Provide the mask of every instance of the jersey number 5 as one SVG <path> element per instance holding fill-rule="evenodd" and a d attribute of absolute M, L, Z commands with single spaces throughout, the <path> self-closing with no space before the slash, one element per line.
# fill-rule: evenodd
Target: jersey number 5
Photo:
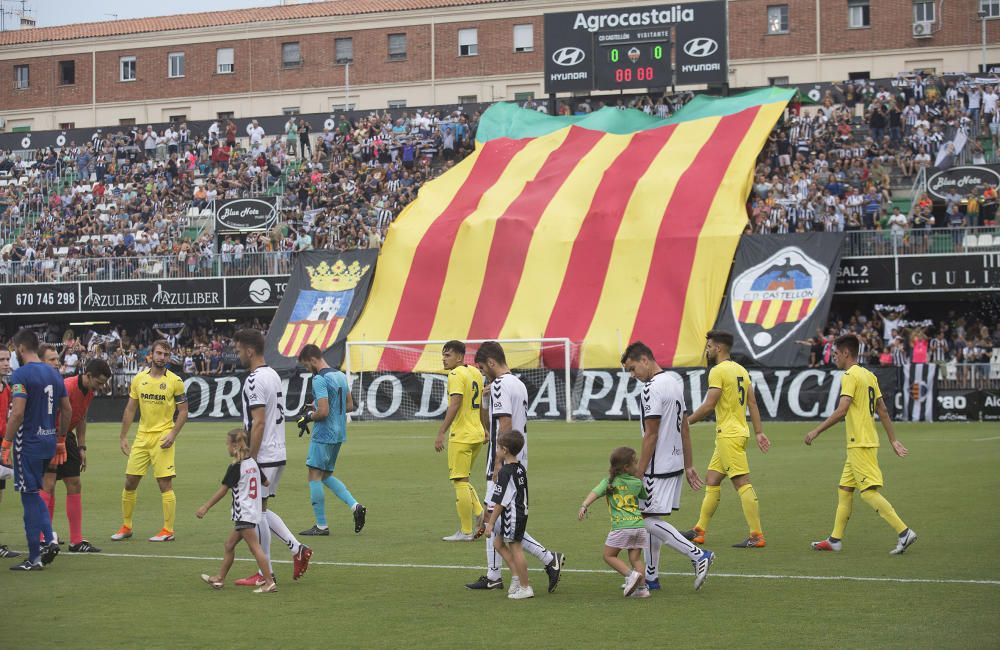
<path fill-rule="evenodd" d="M 746 396 L 746 390 L 743 385 L 744 378 L 740 376 L 741 377 L 737 377 L 737 389 L 739 396 L 739 403 L 741 406 L 745 406 Z"/>

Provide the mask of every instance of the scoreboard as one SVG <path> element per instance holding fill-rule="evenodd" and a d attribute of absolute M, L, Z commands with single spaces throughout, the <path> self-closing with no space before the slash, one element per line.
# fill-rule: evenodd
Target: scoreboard
<path fill-rule="evenodd" d="M 671 45 L 668 31 L 658 32 L 654 38 L 641 39 L 629 34 L 616 33 L 595 35 L 594 88 L 600 90 L 610 90 L 665 87 L 672 85 L 671 52 Z"/>

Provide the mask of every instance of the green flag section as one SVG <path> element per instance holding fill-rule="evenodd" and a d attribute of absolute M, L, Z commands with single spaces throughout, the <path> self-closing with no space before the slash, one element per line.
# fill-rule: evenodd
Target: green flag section
<path fill-rule="evenodd" d="M 763 104 L 786 103 L 794 94 L 795 90 L 776 87 L 771 87 L 752 91 L 729 97 L 697 96 L 679 111 L 669 118 L 656 118 L 634 109 L 621 110 L 610 106 L 585 115 L 563 116 L 551 116 L 534 110 L 521 108 L 511 103 L 495 104 L 486 111 L 481 118 L 476 137 L 477 142 L 484 143 L 499 138 L 519 139 L 541 137 L 569 126 L 576 126 L 605 133 L 622 135 L 659 127 L 710 117 L 726 117 Z"/>

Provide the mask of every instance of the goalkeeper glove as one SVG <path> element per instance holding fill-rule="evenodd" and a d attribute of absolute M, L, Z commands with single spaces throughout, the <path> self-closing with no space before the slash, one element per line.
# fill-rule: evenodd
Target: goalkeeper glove
<path fill-rule="evenodd" d="M 50 463 L 57 466 L 66 462 L 67 458 L 67 453 L 66 449 L 65 436 L 57 437 L 56 451 Z"/>
<path fill-rule="evenodd" d="M 10 461 L 12 443 L 6 439 L 2 441 L 2 454 L 0 454 L 0 463 L 7 465 L 11 465 L 11 459 Z"/>
<path fill-rule="evenodd" d="M 299 436 L 300 438 L 304 435 L 310 434 L 308 423 L 312 422 L 313 412 L 307 412 L 298 419 L 297 422 L 299 429 Z"/>

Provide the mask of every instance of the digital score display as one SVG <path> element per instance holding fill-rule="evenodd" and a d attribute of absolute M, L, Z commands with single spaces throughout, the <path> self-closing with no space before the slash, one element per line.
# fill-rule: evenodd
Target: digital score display
<path fill-rule="evenodd" d="M 595 88 L 602 90 L 611 90 L 658 87 L 666 87 L 672 85 L 671 60 L 671 43 L 665 40 L 643 42 L 600 43 L 597 49 L 594 68 Z"/>

